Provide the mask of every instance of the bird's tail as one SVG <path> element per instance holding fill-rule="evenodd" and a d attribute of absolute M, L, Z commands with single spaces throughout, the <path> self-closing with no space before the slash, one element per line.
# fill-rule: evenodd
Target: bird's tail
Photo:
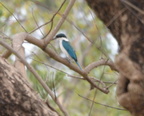
<path fill-rule="evenodd" d="M 78 62 L 76 60 L 76 63 L 80 69 L 81 71 L 82 69 L 82 68 Z"/>

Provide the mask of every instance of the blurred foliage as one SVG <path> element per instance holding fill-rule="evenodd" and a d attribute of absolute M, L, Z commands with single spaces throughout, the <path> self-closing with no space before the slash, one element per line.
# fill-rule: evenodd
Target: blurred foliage
<path fill-rule="evenodd" d="M 91 116 L 129 116 L 128 112 L 124 110 L 120 110 L 104 106 L 105 105 L 99 105 L 103 104 L 115 107 L 120 107 L 117 102 L 115 93 L 116 89 L 116 85 L 114 83 L 110 88 L 110 94 L 105 94 L 97 90 L 90 90 L 90 86 L 88 82 L 69 77 L 66 73 L 73 75 L 79 75 L 63 65 L 52 59 L 47 55 L 43 53 L 40 49 L 30 44 L 25 43 L 26 56 L 28 62 L 36 69 L 39 74 L 54 93 L 61 101 L 64 106 L 71 116 L 88 116 L 91 109 Z M 112 54 L 111 46 L 108 37 L 109 32 L 108 31 L 103 24 L 94 14 L 91 10 L 83 0 L 77 0 L 65 22 L 62 26 L 59 32 L 63 32 L 66 33 L 75 49 L 80 63 L 84 67 L 93 62 L 102 59 L 100 58 L 108 59 Z M 26 31 L 30 33 L 39 26 L 45 23 L 50 21 L 52 17 L 62 4 L 63 0 L 0 0 L 1 4 L 0 5 L 0 39 L 4 39 L 6 36 L 10 36 L 16 33 L 22 32 Z M 101 80 L 105 82 L 108 86 L 115 82 L 117 79 L 118 74 L 107 66 L 100 66 L 95 69 L 89 74 L 90 76 Z M 60 112 L 58 108 L 54 102 L 31 73 L 28 70 L 28 76 L 34 88 L 40 95 L 44 100 L 48 100 L 55 109 Z M 49 30 L 51 27 L 51 22 L 31 34 L 40 39 L 49 32 Z M 61 17 L 67 6 L 69 2 L 68 0 L 66 2 L 58 14 L 55 16 L 52 29 L 54 28 Z M 53 41 L 48 47 L 55 50 L 58 55 L 64 56 L 59 49 L 57 41 Z M 92 109 L 91 106 L 92 102 L 82 97 L 85 97 L 93 101 L 95 94 L 96 96 L 94 101 L 100 103 L 100 104 L 94 104 Z M 57 68 L 63 71 L 60 71 L 49 67 L 49 65 Z M 4 49 L 0 47 L 0 53 L 3 53 Z M 15 16 L 17 19 L 16 21 Z"/>

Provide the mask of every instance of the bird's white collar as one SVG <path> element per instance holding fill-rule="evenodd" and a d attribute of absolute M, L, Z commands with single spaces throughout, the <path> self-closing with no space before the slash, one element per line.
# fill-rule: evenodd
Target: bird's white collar
<path fill-rule="evenodd" d="M 63 41 L 61 40 L 69 41 L 67 38 L 63 37 L 59 38 L 59 40 L 60 40 Z"/>

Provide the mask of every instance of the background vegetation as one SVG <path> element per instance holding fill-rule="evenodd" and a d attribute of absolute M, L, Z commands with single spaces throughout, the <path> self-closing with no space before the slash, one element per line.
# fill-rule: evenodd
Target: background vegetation
<path fill-rule="evenodd" d="M 36 47 L 26 42 L 25 41 L 24 47 L 25 45 L 26 57 L 27 61 L 34 67 L 43 78 L 43 79 L 59 99 L 69 113 L 73 116 L 91 116 L 127 116 L 130 114 L 121 108 L 117 102 L 115 93 L 116 87 L 116 82 L 118 77 L 118 73 L 112 70 L 107 66 L 101 66 L 94 69 L 90 74 L 90 76 L 103 81 L 109 86 L 110 90 L 110 94 L 105 94 L 95 89 L 90 90 L 90 85 L 85 81 L 74 78 L 69 75 L 79 76 L 79 75 L 62 64 L 55 61 L 45 54 L 40 50 Z M 103 59 L 109 60 L 114 60 L 114 56 L 117 51 L 117 44 L 107 29 L 102 23 L 94 14 L 90 8 L 89 8 L 84 0 L 77 0 L 64 24 L 59 31 L 65 33 L 68 37 L 76 51 L 79 61 L 83 68 L 92 62 L 97 61 Z M 62 4 L 63 0 L 6 0 L 0 0 L 0 35 L 2 40 L 5 36 L 9 36 L 19 32 L 27 32 L 40 39 L 42 39 L 48 32 L 51 28 L 52 23 L 51 22 L 39 29 L 33 32 L 32 31 L 39 26 L 51 20 L 53 16 Z M 53 101 L 38 82 L 28 70 L 28 77 L 32 84 L 34 89 L 38 92 L 45 101 L 47 101 L 59 112 L 57 107 Z M 62 14 L 69 1 L 67 0 L 61 10 L 55 15 L 53 22 L 53 28 L 55 27 L 58 21 L 62 16 Z M 58 41 L 52 41 L 50 47 L 56 51 L 56 53 L 63 57 L 66 57 L 61 52 L 59 48 Z M 8 59 L 11 61 L 15 58 L 12 56 Z M 11 43 L 11 40 L 5 39 L 6 42 Z M 3 52 L 3 48 L 1 46 L 0 50 L 1 54 Z"/>

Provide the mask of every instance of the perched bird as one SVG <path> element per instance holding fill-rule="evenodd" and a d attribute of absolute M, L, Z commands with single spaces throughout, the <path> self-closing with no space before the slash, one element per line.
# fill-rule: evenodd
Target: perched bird
<path fill-rule="evenodd" d="M 59 44 L 62 51 L 68 58 L 72 58 L 76 63 L 81 70 L 82 70 L 82 69 L 78 62 L 76 54 L 70 43 L 65 34 L 61 33 L 59 34 L 57 34 L 54 39 L 59 39 Z"/>

